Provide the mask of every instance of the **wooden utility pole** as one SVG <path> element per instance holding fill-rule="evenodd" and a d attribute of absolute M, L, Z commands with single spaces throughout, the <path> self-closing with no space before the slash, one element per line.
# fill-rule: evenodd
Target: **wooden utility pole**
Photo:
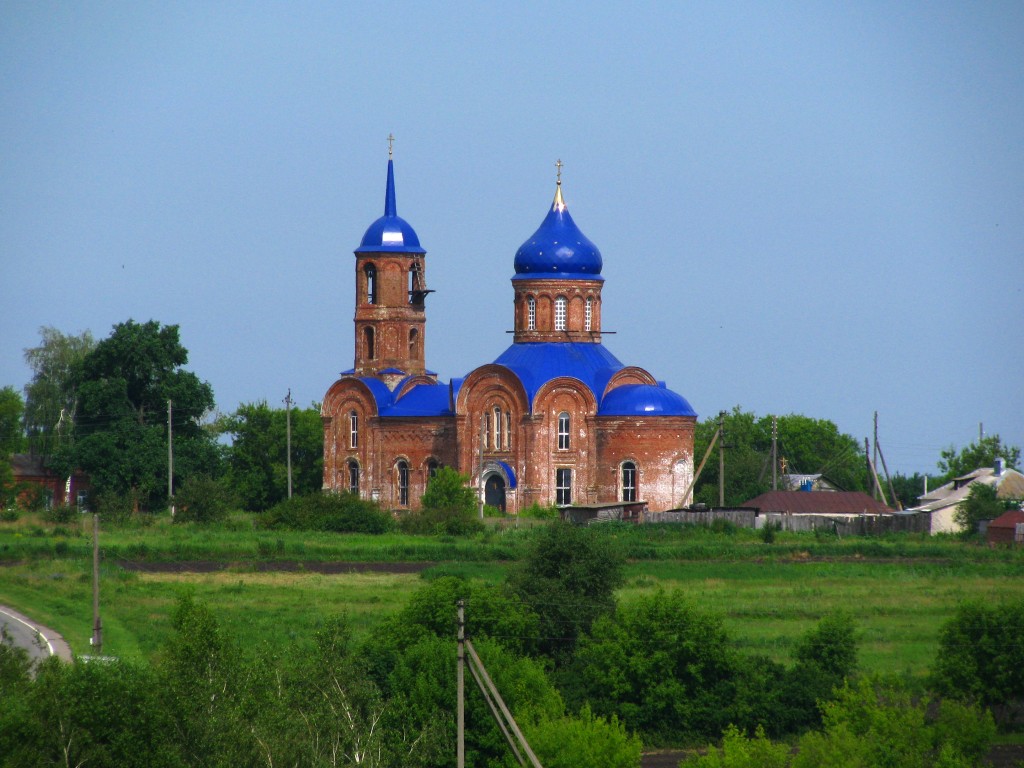
<path fill-rule="evenodd" d="M 287 495 L 288 499 L 292 499 L 292 490 L 293 486 L 292 477 L 291 431 L 290 412 L 292 402 L 290 387 L 284 401 L 286 405 L 286 450 L 287 454 L 286 458 L 287 470 Z"/>
<path fill-rule="evenodd" d="M 693 489 L 721 433 L 720 427 L 713 435 L 708 447 L 702 459 L 684 493 L 682 499 L 682 503 L 685 503 Z"/>
<path fill-rule="evenodd" d="M 774 491 L 778 490 L 777 483 L 777 435 L 777 417 L 773 416 L 772 419 L 772 490 Z"/>
<path fill-rule="evenodd" d="M 725 439 L 724 432 L 724 423 L 726 412 L 720 410 L 719 417 L 719 433 L 720 437 L 719 446 L 719 508 L 724 507 L 724 497 L 725 493 L 724 488 L 725 473 L 724 456 Z"/>
<path fill-rule="evenodd" d="M 99 608 L 99 512 L 93 512 L 93 632 L 91 642 L 94 655 L 100 655 L 102 651 L 102 629 Z"/>
<path fill-rule="evenodd" d="M 173 439 L 172 416 L 172 402 L 169 398 L 167 402 L 168 407 L 167 414 L 168 442 L 168 501 L 170 514 L 173 518 L 175 511 L 173 501 Z"/>
<path fill-rule="evenodd" d="M 458 630 L 457 643 L 457 768 L 465 768 L 465 708 L 464 685 L 465 649 L 464 600 L 460 599 L 457 603 Z"/>
<path fill-rule="evenodd" d="M 883 491 L 874 465 L 871 460 L 870 451 L 869 440 L 866 436 L 864 440 L 865 448 L 865 452 L 869 473 L 872 479 L 874 491 L 878 494 L 873 498 L 880 499 L 884 504 L 888 504 Z"/>
<path fill-rule="evenodd" d="M 482 415 L 480 434 L 479 467 L 479 504 L 479 517 L 482 521 L 484 517 L 485 493 L 484 476 L 484 452 L 486 436 L 486 423 L 488 415 L 485 410 Z"/>

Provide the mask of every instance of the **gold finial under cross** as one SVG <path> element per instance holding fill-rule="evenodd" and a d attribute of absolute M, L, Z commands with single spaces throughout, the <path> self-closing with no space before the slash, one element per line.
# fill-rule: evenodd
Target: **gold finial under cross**
<path fill-rule="evenodd" d="M 389 146 L 389 160 L 393 155 L 393 143 L 395 139 L 392 133 L 390 133 L 387 139 Z"/>
<path fill-rule="evenodd" d="M 564 165 L 559 158 L 555 163 L 557 171 L 556 176 L 557 184 L 560 185 L 561 183 L 561 172 Z"/>

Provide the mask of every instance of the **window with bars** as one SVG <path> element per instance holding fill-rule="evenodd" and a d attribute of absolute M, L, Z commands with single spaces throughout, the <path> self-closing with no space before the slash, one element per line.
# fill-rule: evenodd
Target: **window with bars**
<path fill-rule="evenodd" d="M 397 464 L 397 477 L 398 503 L 402 506 L 408 506 L 409 502 L 409 464 L 404 460 L 400 460 Z"/>
<path fill-rule="evenodd" d="M 556 468 L 556 504 L 560 506 L 568 505 L 572 503 L 572 468 Z"/>
<path fill-rule="evenodd" d="M 348 467 L 348 488 L 349 492 L 357 495 L 359 494 L 360 474 L 359 464 L 354 460 L 349 460 L 347 465 Z"/>
<path fill-rule="evenodd" d="M 532 295 L 527 298 L 527 318 L 528 330 L 536 330 L 536 300 Z"/>
<path fill-rule="evenodd" d="M 503 446 L 503 416 L 499 407 L 495 407 L 493 410 L 494 434 L 494 441 L 493 445 L 496 450 L 501 450 Z"/>
<path fill-rule="evenodd" d="M 637 469 L 635 463 L 631 462 L 624 462 L 621 467 L 621 487 L 622 501 L 629 502 L 633 502 L 637 500 Z"/>
<path fill-rule="evenodd" d="M 561 412 L 558 417 L 557 444 L 559 450 L 568 450 L 570 447 L 570 415 L 566 412 Z"/>
<path fill-rule="evenodd" d="M 585 330 L 588 331 L 592 330 L 593 304 L 593 299 L 588 297 L 585 306 L 585 316 L 584 320 L 585 326 Z"/>
<path fill-rule="evenodd" d="M 359 414 L 354 410 L 349 413 L 350 429 L 350 448 L 358 448 L 359 440 Z"/>
<path fill-rule="evenodd" d="M 554 318 L 555 330 L 560 330 L 564 331 L 566 328 L 566 317 L 567 301 L 565 297 L 557 297 L 554 304 Z"/>

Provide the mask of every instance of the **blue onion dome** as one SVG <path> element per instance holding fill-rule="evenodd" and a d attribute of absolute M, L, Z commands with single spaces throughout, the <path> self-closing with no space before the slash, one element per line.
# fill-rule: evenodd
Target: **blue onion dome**
<path fill-rule="evenodd" d="M 422 255 L 426 251 L 421 248 L 418 237 L 410 224 L 397 215 L 393 165 L 393 160 L 389 158 L 388 165 L 386 194 L 384 215 L 373 222 L 366 231 L 356 252 L 418 253 Z"/>
<path fill-rule="evenodd" d="M 617 387 L 606 394 L 599 407 L 598 416 L 696 416 L 696 413 L 684 397 L 664 387 L 644 384 L 628 384 Z"/>
<path fill-rule="evenodd" d="M 568 211 L 561 194 L 561 182 L 559 178 L 554 199 L 551 209 L 538 229 L 517 251 L 514 262 L 515 274 L 513 280 L 537 278 L 553 278 L 603 280 L 600 275 L 603 263 L 599 249 L 577 227 Z"/>

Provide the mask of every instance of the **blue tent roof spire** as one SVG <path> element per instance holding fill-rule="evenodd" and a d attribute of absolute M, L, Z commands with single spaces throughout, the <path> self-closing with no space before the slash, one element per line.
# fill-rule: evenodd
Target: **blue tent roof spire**
<path fill-rule="evenodd" d="M 410 224 L 397 215 L 393 160 L 393 135 L 388 136 L 389 150 L 384 215 L 371 224 L 364 235 L 356 253 L 375 252 L 398 253 L 425 253 L 419 242 L 418 237 Z"/>

